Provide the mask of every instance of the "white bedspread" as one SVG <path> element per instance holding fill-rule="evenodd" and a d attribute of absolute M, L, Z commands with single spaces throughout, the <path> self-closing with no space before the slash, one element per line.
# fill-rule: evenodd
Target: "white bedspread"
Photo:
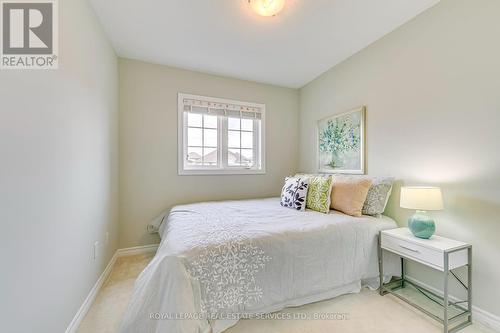
<path fill-rule="evenodd" d="M 178 206 L 172 209 L 168 218 L 160 230 L 162 241 L 157 254 L 138 279 L 122 324 L 122 332 L 221 332 L 236 323 L 241 315 L 265 313 L 276 311 L 288 306 L 296 306 L 337 296 L 344 293 L 358 292 L 363 284 L 378 288 L 377 236 L 379 231 L 396 227 L 395 222 L 387 217 L 378 218 L 366 217 L 355 218 L 336 212 L 325 214 L 312 211 L 299 212 L 280 206 L 278 197 L 268 199 L 202 203 Z M 396 273 L 397 262 L 388 262 L 387 273 Z"/>

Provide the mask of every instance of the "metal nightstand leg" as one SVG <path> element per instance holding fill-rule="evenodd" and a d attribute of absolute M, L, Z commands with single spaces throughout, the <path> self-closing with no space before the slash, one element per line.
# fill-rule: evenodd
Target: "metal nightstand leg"
<path fill-rule="evenodd" d="M 444 256 L 444 280 L 443 297 L 444 315 L 443 319 L 444 333 L 448 333 L 448 301 L 448 287 L 449 265 L 449 253 L 445 251 Z"/>
<path fill-rule="evenodd" d="M 404 288 L 405 288 L 405 262 L 403 257 L 401 257 L 401 287 Z"/>
<path fill-rule="evenodd" d="M 379 262 L 378 260 L 379 266 L 379 279 L 380 283 L 379 290 L 380 295 L 383 296 L 384 294 L 384 284 L 383 265 L 383 250 L 381 246 L 381 232 L 379 233 L 378 242 L 378 256 Z"/>
<path fill-rule="evenodd" d="M 467 293 L 468 309 L 469 313 L 469 317 L 468 322 L 472 324 L 472 248 L 470 245 L 467 250 L 468 252 L 468 274 Z"/>
<path fill-rule="evenodd" d="M 444 252 L 444 271 L 445 279 L 443 299 L 444 311 L 444 318 L 443 322 L 444 328 L 444 333 L 456 332 L 467 326 L 472 324 L 472 247 L 468 245 L 467 250 L 467 286 L 449 268 L 449 255 L 454 252 L 465 249 L 461 248 Z M 455 306 L 459 303 L 467 302 L 467 309 L 463 308 L 468 319 L 454 326 L 450 329 L 449 327 L 450 321 L 456 321 L 457 316 L 450 319 L 448 317 L 449 298 L 448 294 L 449 290 L 448 285 L 448 280 L 449 272 L 467 291 L 467 300 L 456 302 L 451 304 Z"/>

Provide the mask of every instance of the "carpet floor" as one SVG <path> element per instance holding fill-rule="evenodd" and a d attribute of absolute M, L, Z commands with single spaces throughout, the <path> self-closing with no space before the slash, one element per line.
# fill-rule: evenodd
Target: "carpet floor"
<path fill-rule="evenodd" d="M 322 332 L 369 333 L 423 333 L 437 333 L 442 332 L 442 326 L 436 322 L 405 303 L 390 295 L 380 297 L 377 292 L 364 289 L 360 293 L 345 295 L 329 300 L 294 308 L 286 308 L 281 313 L 293 314 L 297 317 L 307 315 L 336 313 L 336 317 L 323 320 L 282 320 L 260 319 L 240 320 L 238 324 L 227 330 L 226 333 L 247 333 L 251 332 L 270 333 L 286 332 L 291 333 L 305 332 L 310 333 Z M 135 279 L 152 258 L 152 255 L 140 255 L 118 258 L 114 267 L 108 279 L 99 293 L 94 303 L 78 329 L 78 333 L 114 333 L 119 331 L 120 323 L 132 292 Z M 491 333 L 491 331 L 475 324 L 460 331 L 462 333 Z"/>

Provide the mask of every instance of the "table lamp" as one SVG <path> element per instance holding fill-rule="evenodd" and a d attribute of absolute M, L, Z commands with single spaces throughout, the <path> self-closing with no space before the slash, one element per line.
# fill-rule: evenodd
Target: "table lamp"
<path fill-rule="evenodd" d="M 415 236 L 420 238 L 427 239 L 433 235 L 435 231 L 435 223 L 433 219 L 425 213 L 426 211 L 443 210 L 443 202 L 441 189 L 438 187 L 401 187 L 400 203 L 400 207 L 410 209 L 414 209 L 417 211 L 408 220 L 408 227 Z"/>

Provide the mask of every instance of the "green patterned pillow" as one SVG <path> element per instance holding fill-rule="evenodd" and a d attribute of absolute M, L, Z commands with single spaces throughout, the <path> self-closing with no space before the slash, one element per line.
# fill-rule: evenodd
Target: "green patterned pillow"
<path fill-rule="evenodd" d="M 320 212 L 324 213 L 328 213 L 330 209 L 330 201 L 332 186 L 332 177 L 323 177 L 319 176 L 309 178 L 309 186 L 307 196 L 306 204 L 306 208 Z"/>

